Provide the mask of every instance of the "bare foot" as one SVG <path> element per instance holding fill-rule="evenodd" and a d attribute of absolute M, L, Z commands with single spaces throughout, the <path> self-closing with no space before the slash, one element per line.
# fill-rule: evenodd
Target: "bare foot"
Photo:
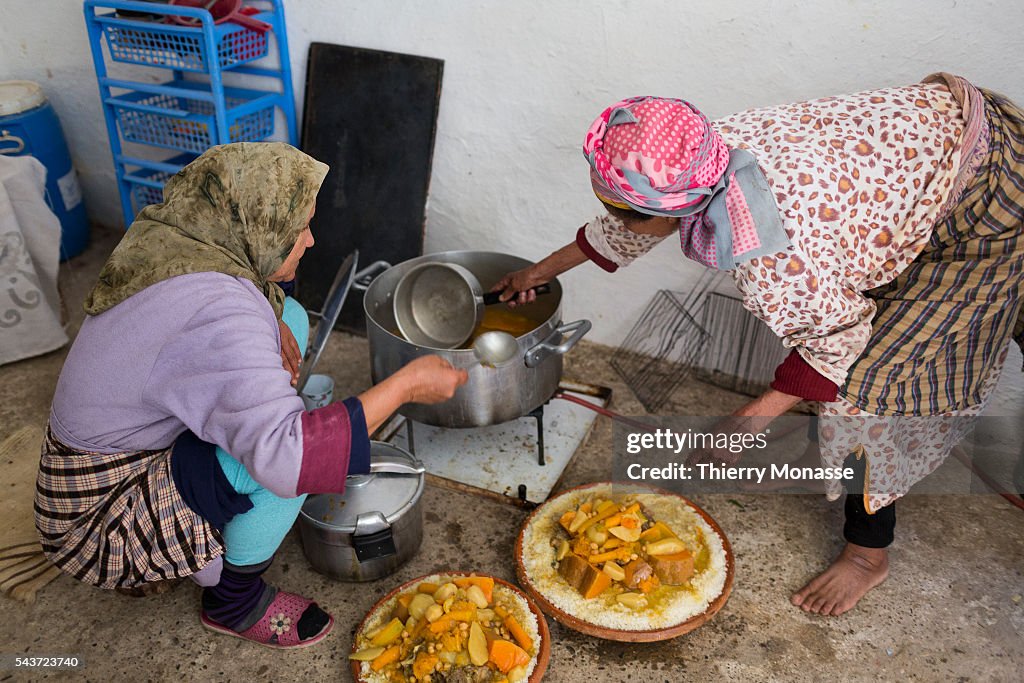
<path fill-rule="evenodd" d="M 888 560 L 887 549 L 870 548 L 848 543 L 827 569 L 790 597 L 792 603 L 807 612 L 827 615 L 838 616 L 853 608 L 867 592 L 883 582 L 888 574 Z"/>

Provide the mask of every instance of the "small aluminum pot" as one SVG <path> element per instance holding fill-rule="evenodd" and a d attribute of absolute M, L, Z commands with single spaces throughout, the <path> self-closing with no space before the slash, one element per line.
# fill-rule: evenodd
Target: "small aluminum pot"
<path fill-rule="evenodd" d="M 423 514 L 421 500 L 426 480 L 422 463 L 406 451 L 387 443 L 371 442 L 371 474 L 350 476 L 347 481 L 345 493 L 309 495 L 299 515 L 299 527 L 304 553 L 315 570 L 332 578 L 349 582 L 372 581 L 391 574 L 418 552 L 422 539 Z"/>

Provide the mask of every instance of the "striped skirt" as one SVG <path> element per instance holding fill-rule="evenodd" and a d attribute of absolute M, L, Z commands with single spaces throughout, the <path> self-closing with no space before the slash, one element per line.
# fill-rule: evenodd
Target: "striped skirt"
<path fill-rule="evenodd" d="M 185 504 L 172 480 L 170 469 L 170 449 L 106 454 L 75 450 L 55 439 L 48 428 L 42 448 L 35 498 L 35 520 L 44 553 L 61 570 L 79 580 L 103 588 L 132 587 L 152 582 L 190 576 L 223 553 L 223 545 L 219 533 Z"/>
<path fill-rule="evenodd" d="M 1024 343 L 1024 321 L 1021 317 L 1020 289 L 1024 273 L 1024 111 L 1001 96 L 983 90 L 989 135 L 989 156 L 948 217 L 937 225 L 929 242 L 917 259 L 889 285 L 865 293 L 877 303 L 869 346 L 849 370 L 847 383 L 839 394 L 862 411 L 876 415 L 943 415 L 981 404 L 983 387 L 999 356 L 1013 336 Z"/>
<path fill-rule="evenodd" d="M 983 90 L 989 137 L 989 154 L 947 218 L 937 224 L 929 243 L 915 261 L 889 285 L 865 293 L 877 303 L 869 346 L 852 367 L 837 402 L 820 404 L 819 440 L 824 466 L 840 467 L 851 452 L 867 459 L 864 495 L 866 510 L 874 511 L 895 501 L 938 467 L 969 432 L 996 386 L 1011 339 L 1024 344 L 1024 317 L 1020 295 L 1024 272 L 1024 111 L 999 95 Z M 844 492 L 837 481 L 827 487 L 831 499 Z"/>

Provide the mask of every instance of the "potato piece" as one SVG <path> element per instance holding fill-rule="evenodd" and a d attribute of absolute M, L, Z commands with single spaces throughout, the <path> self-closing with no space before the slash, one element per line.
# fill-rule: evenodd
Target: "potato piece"
<path fill-rule="evenodd" d="M 488 601 L 482 589 L 476 585 L 471 585 L 466 589 L 466 595 L 467 599 L 479 608 L 486 608 L 488 605 Z"/>
<path fill-rule="evenodd" d="M 365 648 L 349 655 L 349 660 L 360 661 L 371 661 L 375 659 L 385 651 L 385 647 L 371 647 L 369 648 Z"/>
<path fill-rule="evenodd" d="M 647 599 L 643 595 L 636 593 L 628 592 L 617 595 L 616 600 L 621 604 L 632 609 L 644 609 L 647 605 Z"/>
<path fill-rule="evenodd" d="M 469 630 L 468 649 L 469 658 L 473 665 L 478 666 L 483 666 L 489 661 L 489 655 L 487 641 L 484 635 L 483 631 L 478 622 L 473 622 L 470 626 Z"/>
<path fill-rule="evenodd" d="M 600 528 L 600 525 L 594 525 L 587 528 L 585 534 L 588 540 L 599 545 L 599 546 L 605 543 L 608 539 L 608 534 L 605 530 Z"/>
<path fill-rule="evenodd" d="M 404 628 L 404 623 L 396 619 L 392 619 L 371 641 L 372 645 L 377 646 L 387 646 L 399 638 Z"/>
<path fill-rule="evenodd" d="M 641 532 L 639 528 L 630 529 L 623 526 L 618 526 L 608 529 L 609 533 L 617 538 L 626 542 L 634 542 L 640 539 Z"/>
<path fill-rule="evenodd" d="M 569 532 L 574 535 L 590 517 L 587 514 L 581 511 L 580 510 L 573 518 L 569 526 Z"/>
<path fill-rule="evenodd" d="M 454 596 L 457 592 L 458 588 L 453 582 L 448 582 L 439 587 L 433 595 L 434 601 L 442 605 L 449 597 Z"/>
<path fill-rule="evenodd" d="M 521 683 L 526 680 L 526 667 L 521 665 L 511 668 L 506 676 L 509 682 L 510 683 Z"/>
<path fill-rule="evenodd" d="M 687 550 L 678 553 L 663 555 L 654 555 L 650 557 L 650 563 L 654 570 L 655 574 L 662 583 L 675 586 L 682 585 L 689 581 L 694 573 L 694 555 Z"/>
<path fill-rule="evenodd" d="M 658 541 L 648 543 L 646 550 L 648 555 L 656 556 L 661 555 L 670 555 L 682 552 L 687 550 L 686 546 L 679 540 L 675 538 L 664 538 Z"/>
<path fill-rule="evenodd" d="M 602 566 L 602 571 L 608 575 L 614 581 L 623 581 L 625 578 L 625 572 L 619 565 L 614 562 L 607 562 Z"/>
<path fill-rule="evenodd" d="M 435 604 L 435 599 L 431 595 L 419 593 L 413 597 L 409 604 L 408 609 L 409 615 L 418 621 L 423 619 L 425 613 L 428 608 Z"/>

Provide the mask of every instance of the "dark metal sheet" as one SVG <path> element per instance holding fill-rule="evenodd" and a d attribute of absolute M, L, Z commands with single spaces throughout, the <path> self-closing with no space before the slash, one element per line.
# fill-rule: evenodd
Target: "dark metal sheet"
<path fill-rule="evenodd" d="M 341 256 L 358 249 L 366 262 L 384 260 L 396 264 L 422 254 L 425 213 L 444 61 L 437 59 L 314 42 L 309 52 L 301 149 L 332 166 L 319 195 L 312 227 L 316 244 L 302 259 L 296 296 L 309 310 L 321 309 Z M 337 327 L 361 334 L 365 333 L 361 296 L 350 296 Z"/>

